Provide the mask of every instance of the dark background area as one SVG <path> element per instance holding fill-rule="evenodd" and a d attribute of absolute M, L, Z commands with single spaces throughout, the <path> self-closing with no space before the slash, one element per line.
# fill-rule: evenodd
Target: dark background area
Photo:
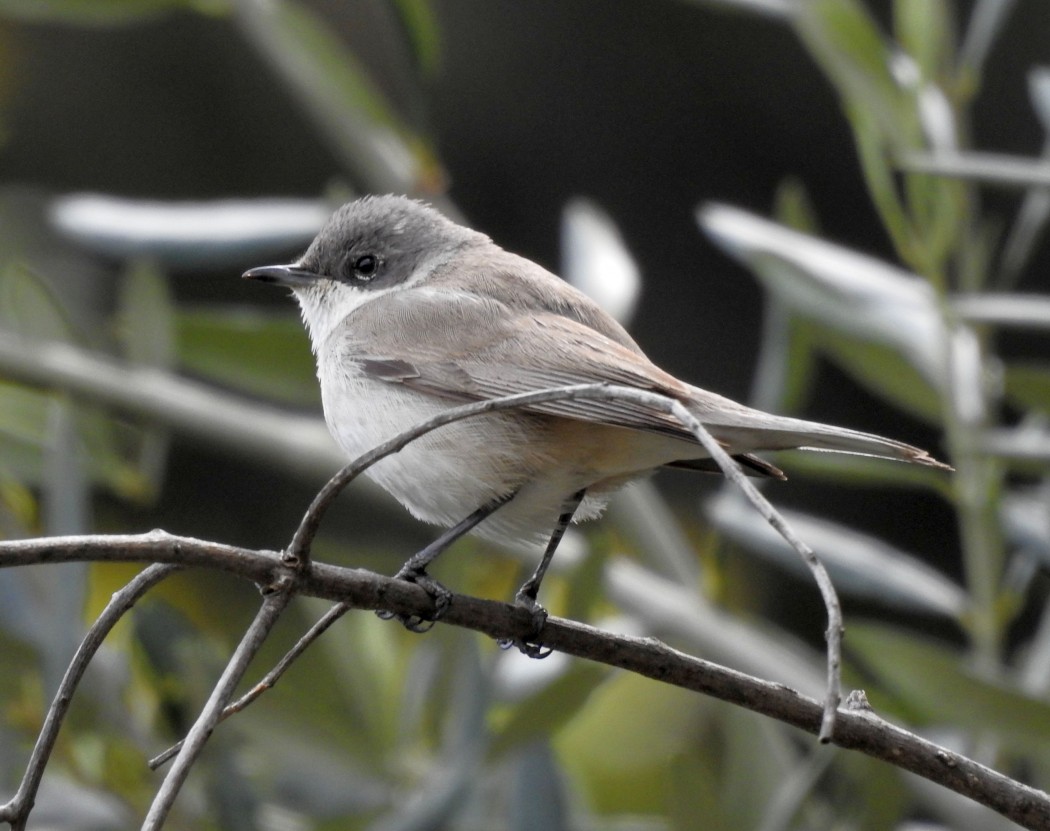
<path fill-rule="evenodd" d="M 419 80 L 395 20 L 381 2 L 312 2 L 355 49 L 406 117 L 434 138 L 450 177 L 452 196 L 472 221 L 506 247 L 557 268 L 557 227 L 562 204 L 575 193 L 592 197 L 615 217 L 643 270 L 647 285 L 634 330 L 659 364 L 738 398 L 747 394 L 762 300 L 757 286 L 698 233 L 692 211 L 702 201 L 717 200 L 768 213 L 778 184 L 791 175 L 805 182 L 827 236 L 859 250 L 887 256 L 889 251 L 860 180 L 852 143 L 833 93 L 786 26 L 760 17 L 667 0 L 615 0 L 611 2 L 436 2 L 442 47 L 438 66 Z M 6 24 L 5 40 L 17 57 L 5 104 L 6 142 L 0 154 L 0 178 L 56 191 L 86 190 L 166 199 L 319 193 L 342 172 L 268 70 L 226 20 L 174 13 L 143 24 L 93 29 Z M 1032 155 L 1041 149 L 1042 135 L 1028 105 L 1025 72 L 1047 56 L 1045 5 L 1021 2 L 999 42 L 1011 45 L 994 53 L 973 127 L 977 148 Z M 178 289 L 187 298 L 249 299 L 242 284 L 215 280 L 183 280 Z"/>

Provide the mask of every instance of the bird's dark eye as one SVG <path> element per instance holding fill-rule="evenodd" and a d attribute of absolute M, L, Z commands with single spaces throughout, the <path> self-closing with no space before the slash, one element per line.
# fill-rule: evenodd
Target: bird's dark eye
<path fill-rule="evenodd" d="M 368 282 L 375 277 L 378 270 L 379 264 L 378 258 L 370 254 L 366 254 L 358 257 L 352 264 L 353 276 L 357 279 Z"/>

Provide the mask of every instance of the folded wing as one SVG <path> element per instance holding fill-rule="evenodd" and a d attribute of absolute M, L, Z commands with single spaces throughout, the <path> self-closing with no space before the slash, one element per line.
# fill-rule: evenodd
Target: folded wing
<path fill-rule="evenodd" d="M 516 314 L 501 304 L 477 295 L 418 290 L 388 295 L 382 304 L 364 304 L 351 315 L 339 348 L 341 360 L 356 362 L 368 376 L 452 401 L 478 400 L 569 385 L 604 382 L 658 393 L 681 401 L 731 453 L 745 454 L 741 461 L 755 472 L 782 477 L 778 469 L 748 454 L 757 450 L 804 448 L 863 454 L 946 468 L 919 448 L 871 434 L 762 412 L 681 382 L 634 351 L 574 319 L 554 313 Z M 534 412 L 665 435 L 695 445 L 697 440 L 673 416 L 630 401 L 581 399 L 542 403 L 526 408 Z M 677 466 L 705 469 L 710 464 L 688 452 Z"/>

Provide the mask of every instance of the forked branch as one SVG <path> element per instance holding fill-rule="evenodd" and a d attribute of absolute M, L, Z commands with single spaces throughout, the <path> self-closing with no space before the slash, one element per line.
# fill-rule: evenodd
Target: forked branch
<path fill-rule="evenodd" d="M 336 475 L 316 497 L 285 554 L 250 550 L 155 532 L 146 535 L 67 537 L 0 543 L 0 567 L 75 561 L 134 561 L 155 563 L 127 586 L 92 627 L 67 677 L 72 679 L 52 706 L 38 744 L 19 794 L 0 809 L 0 819 L 23 829 L 58 726 L 83 667 L 113 624 L 147 589 L 177 566 L 219 569 L 271 588 L 255 621 L 247 633 L 179 752 L 180 756 L 156 798 L 145 827 L 159 828 L 197 754 L 221 717 L 253 654 L 293 595 L 302 594 L 325 598 L 339 603 L 259 687 L 264 689 L 332 621 L 349 608 L 382 610 L 413 617 L 433 616 L 433 600 L 418 586 L 365 571 L 310 562 L 310 546 L 326 510 L 343 487 L 372 464 L 424 434 L 453 421 L 499 410 L 571 398 L 620 399 L 669 413 L 684 424 L 765 517 L 803 557 L 816 576 L 828 609 L 828 691 L 822 704 L 791 690 L 684 654 L 657 641 L 617 635 L 566 620 L 548 618 L 537 639 L 534 619 L 524 608 L 455 594 L 442 622 L 472 629 L 499 640 L 536 639 L 547 647 L 720 698 L 819 735 L 821 739 L 880 758 L 976 800 L 1029 829 L 1050 829 L 1050 797 L 886 722 L 855 702 L 838 711 L 841 616 L 832 584 L 811 550 L 803 544 L 705 429 L 680 403 L 652 393 L 603 385 L 583 385 L 484 401 L 447 411 L 361 457 Z"/>

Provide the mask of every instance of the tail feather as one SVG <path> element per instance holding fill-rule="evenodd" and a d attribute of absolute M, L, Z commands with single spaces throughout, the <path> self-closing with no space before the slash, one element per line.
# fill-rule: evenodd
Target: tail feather
<path fill-rule="evenodd" d="M 776 466 L 762 459 L 751 454 L 735 454 L 731 457 L 742 466 L 747 475 L 787 480 L 786 474 Z M 712 473 L 721 473 L 722 469 L 712 458 L 701 458 L 678 460 L 668 463 L 665 467 Z"/>
<path fill-rule="evenodd" d="M 734 451 L 797 449 L 827 451 L 903 461 L 951 471 L 952 467 L 935 459 L 925 450 L 885 437 L 821 423 L 771 415 L 760 411 L 741 408 L 742 412 L 728 423 L 719 423 L 722 419 L 704 419 L 705 425 L 715 437 L 724 442 Z"/>

